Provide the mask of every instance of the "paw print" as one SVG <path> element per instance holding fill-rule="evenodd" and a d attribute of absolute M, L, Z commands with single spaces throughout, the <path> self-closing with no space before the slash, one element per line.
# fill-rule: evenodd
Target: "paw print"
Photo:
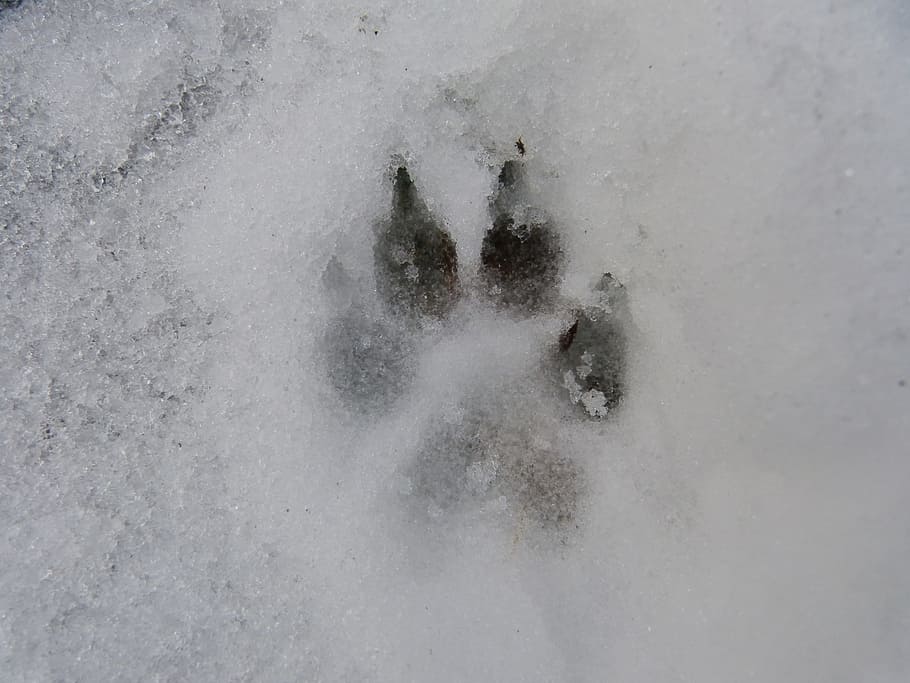
<path fill-rule="evenodd" d="M 366 420 L 384 419 L 408 394 L 423 372 L 421 359 L 447 344 L 469 360 L 432 376 L 454 400 L 422 421 L 419 440 L 401 471 L 402 494 L 413 514 L 438 517 L 459 509 L 483 509 L 521 518 L 547 528 L 577 525 L 579 498 L 585 487 L 581 468 L 557 441 L 558 425 L 568 420 L 605 420 L 619 408 L 625 391 L 629 317 L 625 288 L 608 273 L 602 276 L 585 303 L 568 302 L 558 293 L 565 261 L 560 235 L 548 215 L 532 202 L 522 160 L 507 160 L 502 166 L 490 202 L 490 223 L 483 238 L 477 270 L 466 277 L 459 268 L 456 245 L 442 221 L 430 211 L 404 164 L 393 171 L 391 211 L 377 228 L 373 256 L 374 287 L 362 286 L 334 259 L 323 274 L 337 313 L 324 338 L 328 379 L 346 409 Z M 537 357 L 532 366 L 498 372 L 498 367 L 509 363 L 508 338 Z M 472 326 L 471 317 L 504 322 L 495 346 L 472 348 L 490 326 Z"/>

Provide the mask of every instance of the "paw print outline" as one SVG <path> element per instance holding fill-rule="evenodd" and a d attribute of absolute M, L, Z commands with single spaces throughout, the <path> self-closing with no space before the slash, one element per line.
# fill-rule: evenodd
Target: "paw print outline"
<path fill-rule="evenodd" d="M 561 401 L 573 419 L 603 420 L 620 407 L 626 388 L 629 318 L 626 290 L 609 272 L 593 288 L 591 300 L 583 305 L 565 301 L 558 293 L 565 262 L 560 235 L 547 213 L 532 203 L 522 160 L 510 158 L 501 165 L 493 195 L 489 199 L 490 223 L 484 234 L 476 278 L 467 286 L 461 282 L 455 242 L 440 219 L 429 210 L 404 162 L 393 168 L 391 211 L 377 227 L 373 252 L 374 298 L 359 292 L 355 282 L 334 258 L 323 275 L 328 289 L 333 292 L 340 312 L 327 328 L 324 342 L 328 379 L 347 410 L 365 418 L 382 418 L 408 390 L 417 375 L 414 359 L 425 337 L 446 333 L 444 326 L 462 302 L 470 301 L 498 315 L 520 320 L 561 314 L 565 324 L 539 359 L 548 402 Z M 579 497 L 585 481 L 576 462 L 543 436 L 533 401 L 503 401 L 509 390 L 501 384 L 494 390 L 482 388 L 464 392 L 453 419 L 432 420 L 422 428 L 420 443 L 403 473 L 407 497 L 417 509 L 433 518 L 472 501 L 480 504 L 505 501 L 505 507 L 548 528 L 576 522 Z"/>

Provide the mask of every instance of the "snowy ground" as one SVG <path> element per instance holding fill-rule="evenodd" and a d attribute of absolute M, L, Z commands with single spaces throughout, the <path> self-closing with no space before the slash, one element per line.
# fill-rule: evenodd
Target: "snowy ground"
<path fill-rule="evenodd" d="M 0 3 L 0 674 L 3 681 L 794 681 L 910 681 L 910 268 L 910 133 L 910 16 L 902 0 L 767 2 L 381 2 L 28 0 Z M 466 278 L 476 269 L 497 164 L 521 136 L 537 198 L 562 228 L 567 262 L 562 294 L 581 299 L 607 269 L 625 283 L 636 328 L 628 390 L 621 409 L 601 423 L 561 418 L 537 392 L 534 374 L 547 319 L 516 321 L 469 301 L 452 324 L 414 341 L 412 383 L 382 414 L 351 412 L 326 380 L 325 330 L 337 312 L 323 277 L 333 256 L 370 287 L 374 224 L 389 212 L 389 160 L 404 155 L 430 208 L 447 222 Z M 421 442 L 476 397 L 489 403 L 489 422 L 518 425 L 570 455 L 585 476 L 576 522 L 558 532 L 539 528 L 508 504 L 423 511 L 407 494 L 407 471 Z"/>

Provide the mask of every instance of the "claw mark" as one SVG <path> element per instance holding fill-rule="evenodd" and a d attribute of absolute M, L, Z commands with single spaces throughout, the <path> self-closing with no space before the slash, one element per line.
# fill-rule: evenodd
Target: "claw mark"
<path fill-rule="evenodd" d="M 406 168 L 402 166 L 396 171 L 391 218 L 382 228 L 374 250 L 375 273 L 379 294 L 395 313 L 413 316 L 426 316 L 441 318 L 453 307 L 457 299 L 457 256 L 454 242 L 433 216 L 420 196 Z"/>
<path fill-rule="evenodd" d="M 504 163 L 498 179 L 498 189 L 491 202 L 494 219 L 493 224 L 484 237 L 481 252 L 481 272 L 491 298 L 503 305 L 527 312 L 533 312 L 546 306 L 554 300 L 561 269 L 562 251 L 558 236 L 544 213 L 527 205 L 525 196 L 527 192 L 522 164 L 511 160 Z"/>
<path fill-rule="evenodd" d="M 578 329 L 578 320 L 576 320 L 567 330 L 560 335 L 559 342 L 560 351 L 567 351 L 572 344 L 573 341 Z"/>
<path fill-rule="evenodd" d="M 561 370 L 562 383 L 571 402 L 581 406 L 588 415 L 595 418 L 604 418 L 620 402 L 624 394 L 626 365 L 627 337 L 625 330 L 628 320 L 628 312 L 625 289 L 611 274 L 606 273 L 595 289 L 597 296 L 597 303 L 576 313 L 575 321 L 559 338 L 558 366 Z"/>

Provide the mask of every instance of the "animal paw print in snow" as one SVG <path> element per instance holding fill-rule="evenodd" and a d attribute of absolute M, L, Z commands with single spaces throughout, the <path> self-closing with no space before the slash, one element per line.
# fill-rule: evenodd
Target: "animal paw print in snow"
<path fill-rule="evenodd" d="M 375 301 L 365 301 L 341 267 L 333 260 L 325 274 L 330 289 L 343 296 L 344 312 L 330 324 L 326 337 L 329 381 L 347 406 L 358 413 L 383 414 L 404 395 L 415 378 L 419 341 L 435 330 L 455 311 L 461 300 L 475 299 L 507 316 L 521 318 L 562 313 L 568 323 L 541 358 L 550 400 L 560 400 L 577 416 L 600 421 L 617 408 L 624 394 L 629 316 L 624 287 L 608 273 L 602 276 L 586 306 L 564 301 L 558 291 L 564 261 L 560 237 L 547 215 L 530 201 L 524 166 L 518 159 L 504 162 L 490 203 L 491 223 L 483 238 L 478 275 L 469 287 L 461 284 L 455 243 L 441 221 L 426 206 L 405 165 L 394 171 L 391 214 L 379 225 L 374 250 Z M 549 441 L 530 400 L 502 401 L 503 388 L 477 386 L 461 399 L 455 420 L 434 420 L 422 430 L 422 439 L 406 473 L 408 494 L 432 513 L 440 513 L 468 500 L 504 500 L 543 525 L 564 524 L 574 519 L 582 479 L 574 462 Z"/>

